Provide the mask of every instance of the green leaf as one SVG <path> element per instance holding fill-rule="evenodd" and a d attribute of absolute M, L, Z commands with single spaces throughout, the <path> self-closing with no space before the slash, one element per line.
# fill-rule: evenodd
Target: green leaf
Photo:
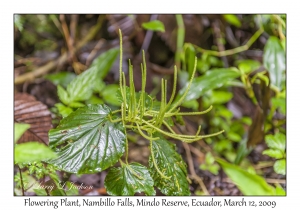
<path fill-rule="evenodd" d="M 195 49 L 192 44 L 188 44 L 186 45 L 185 54 L 185 62 L 187 66 L 187 70 L 189 74 L 189 78 L 191 76 L 193 71 L 195 60 L 196 54 Z"/>
<path fill-rule="evenodd" d="M 57 103 L 56 105 L 55 103 L 55 108 L 56 106 L 59 112 L 62 116 L 63 117 L 67 117 L 71 112 L 72 114 L 73 110 L 72 108 L 68 107 L 61 103 Z"/>
<path fill-rule="evenodd" d="M 274 165 L 274 171 L 278 174 L 286 175 L 286 159 L 281 159 L 283 160 L 277 160 Z"/>
<path fill-rule="evenodd" d="M 69 102 L 82 101 L 88 100 L 91 96 L 96 86 L 97 88 L 97 83 L 101 83 L 103 78 L 106 76 L 112 65 L 119 51 L 119 49 L 112 49 L 102 54 L 92 63 L 91 67 L 79 75 L 68 85 L 67 89 L 68 95 L 69 93 L 70 98 Z"/>
<path fill-rule="evenodd" d="M 154 165 L 153 160 L 151 156 L 149 158 L 149 165 L 151 176 L 153 177 L 155 186 L 164 194 L 170 196 L 186 195 L 190 195 L 189 184 L 187 180 L 187 174 L 186 165 L 179 154 L 175 151 L 175 145 L 160 137 L 159 140 L 152 141 L 152 150 L 154 155 L 155 161 L 159 169 L 166 177 L 171 177 L 168 179 L 164 178 L 159 174 Z"/>
<path fill-rule="evenodd" d="M 286 194 L 285 190 L 280 186 L 280 185 L 279 183 L 276 187 L 276 195 L 281 195 L 285 196 Z"/>
<path fill-rule="evenodd" d="M 96 78 L 104 79 L 107 75 L 119 53 L 119 49 L 118 48 L 114 48 L 107 51 L 96 58 L 94 59 L 90 67 L 95 67 L 99 70 L 98 77 Z"/>
<path fill-rule="evenodd" d="M 242 169 L 236 165 L 230 164 L 223 160 L 218 158 L 217 161 L 220 164 L 227 175 L 235 184 L 240 190 L 243 194 L 244 195 L 249 195 L 253 196 L 258 195 L 260 196 L 265 195 L 275 195 L 275 188 L 274 188 L 265 181 L 263 177 L 256 175 L 250 173 Z"/>
<path fill-rule="evenodd" d="M 94 95 L 92 95 L 91 98 L 86 101 L 86 104 L 103 104 L 104 102 L 102 99 Z"/>
<path fill-rule="evenodd" d="M 240 142 L 242 138 L 241 136 L 234 132 L 230 131 L 227 133 L 228 139 L 229 139 L 235 142 Z"/>
<path fill-rule="evenodd" d="M 109 121 L 108 116 L 111 112 L 110 108 L 105 105 L 90 105 L 78 109 L 67 117 L 62 119 L 58 127 L 49 131 L 49 136 L 50 146 L 57 151 L 58 158 L 57 158 L 49 162 L 63 170 L 72 173 L 77 173 L 81 174 L 88 173 L 94 173 L 102 171 L 115 164 L 121 157 L 125 150 L 125 131 L 122 123 L 113 123 Z"/>
<path fill-rule="evenodd" d="M 45 189 L 34 189 L 35 194 L 38 196 L 47 196 L 47 193 Z"/>
<path fill-rule="evenodd" d="M 201 96 L 207 91 L 222 87 L 223 86 L 230 81 L 240 76 L 240 73 L 235 69 L 237 68 L 228 68 L 226 69 L 219 69 L 211 70 L 206 72 L 205 75 L 195 78 L 192 83 L 189 91 L 184 101 L 189 101 L 195 99 L 197 99 Z M 180 96 L 182 96 L 187 86 L 184 87 L 184 88 L 180 90 L 178 95 L 176 99 L 178 100 Z"/>
<path fill-rule="evenodd" d="M 219 169 L 220 169 L 219 165 L 215 164 L 211 165 L 208 167 L 208 169 L 212 174 L 217 175 L 218 175 Z"/>
<path fill-rule="evenodd" d="M 102 91 L 101 93 L 104 100 L 106 102 L 112 105 L 116 106 L 120 106 L 121 104 L 119 100 L 118 99 L 117 93 L 119 90 L 119 85 L 113 84 L 109 85 L 107 85 Z"/>
<path fill-rule="evenodd" d="M 36 161 L 41 161 L 53 158 L 57 157 L 56 156 L 56 154 L 49 148 L 43 144 L 36 142 L 27 142 L 29 143 L 17 144 L 16 143 L 14 153 L 15 157 L 15 162 L 16 164 L 23 163 L 28 163 Z"/>
<path fill-rule="evenodd" d="M 105 185 L 108 194 L 113 195 L 131 196 L 138 192 L 145 192 L 146 195 L 155 195 L 155 191 L 153 185 L 154 183 L 147 168 L 139 163 L 131 163 L 128 165 L 123 163 L 122 167 L 111 168 L 106 177 L 104 185 Z"/>
<path fill-rule="evenodd" d="M 214 157 L 212 156 L 211 152 L 208 152 L 205 157 L 205 161 L 208 165 L 212 165 L 215 161 Z"/>
<path fill-rule="evenodd" d="M 164 25 L 161 21 L 157 20 L 152 20 L 154 21 L 147 22 L 142 24 L 142 26 L 144 29 L 149 30 L 156 31 L 165 32 L 165 29 Z"/>
<path fill-rule="evenodd" d="M 28 124 L 14 123 L 14 142 L 18 142 L 16 141 L 19 140 L 25 131 L 30 128 L 30 125 Z"/>
<path fill-rule="evenodd" d="M 285 76 L 284 73 L 286 69 L 286 57 L 285 52 L 281 44 L 279 39 L 277 37 L 271 36 L 268 40 L 265 46 L 264 50 L 263 59 L 263 63 L 266 69 L 269 71 L 270 75 L 271 84 L 272 84 L 277 87 L 281 90 L 281 82 L 285 80 Z"/>
<path fill-rule="evenodd" d="M 255 60 L 238 60 L 236 63 L 237 67 L 238 65 L 239 70 L 246 74 L 247 74 L 253 71 L 258 69 L 261 65 L 260 62 L 259 62 Z"/>
<path fill-rule="evenodd" d="M 233 25 L 239 28 L 240 26 L 241 28 L 241 23 L 239 19 L 236 15 L 232 14 L 226 14 L 222 15 L 226 21 L 232 25 Z"/>
<path fill-rule="evenodd" d="M 69 72 L 63 71 L 65 72 L 60 72 L 52 74 L 46 75 L 45 78 L 50 81 L 54 84 L 56 85 L 60 85 L 64 87 L 65 89 L 69 83 L 74 79 L 76 78 L 76 74 Z"/>
<path fill-rule="evenodd" d="M 211 99 L 213 104 L 223 104 L 231 100 L 233 96 L 234 95 L 230 92 L 222 91 L 212 91 L 212 94 Z"/>
<path fill-rule="evenodd" d="M 268 149 L 262 152 L 264 153 L 261 154 L 266 155 L 267 155 L 273 158 L 279 159 L 284 157 L 283 153 L 279 150 L 275 149 Z"/>
<path fill-rule="evenodd" d="M 69 196 L 78 195 L 79 193 L 78 187 L 77 189 L 74 185 L 74 183 L 72 183 L 68 181 L 67 180 L 66 185 L 68 189 L 65 190 L 67 196 Z"/>
<path fill-rule="evenodd" d="M 68 105 L 72 108 L 78 108 L 83 107 L 86 105 L 80 102 L 72 102 Z"/>
<path fill-rule="evenodd" d="M 70 103 L 70 98 L 68 93 L 62 86 L 58 85 L 57 86 L 57 93 L 60 100 L 62 102 L 67 105 Z"/>
<path fill-rule="evenodd" d="M 275 135 L 267 135 L 265 136 L 265 140 L 269 148 L 280 150 L 280 151 L 285 152 L 286 144 L 286 136 L 284 134 L 280 133 L 276 133 Z"/>
<path fill-rule="evenodd" d="M 275 110 L 277 107 L 282 114 L 286 115 L 286 99 L 284 98 L 272 98 L 271 100 L 272 106 L 274 106 Z"/>

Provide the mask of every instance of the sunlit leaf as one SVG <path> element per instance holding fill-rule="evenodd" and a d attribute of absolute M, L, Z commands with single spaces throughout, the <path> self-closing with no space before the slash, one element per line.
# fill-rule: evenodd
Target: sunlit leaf
<path fill-rule="evenodd" d="M 84 173 L 95 173 L 106 169 L 116 163 L 125 151 L 125 137 L 124 128 L 121 123 L 111 123 L 108 116 L 111 112 L 110 108 L 105 105 L 90 105 L 78 109 L 67 117 L 61 120 L 59 126 L 55 129 L 49 131 L 50 146 L 55 149 L 58 156 L 59 157 L 49 162 L 67 172 L 83 174 Z"/>
<path fill-rule="evenodd" d="M 280 150 L 280 151 L 285 152 L 286 144 L 286 136 L 284 134 L 280 133 L 276 133 L 275 135 L 267 135 L 265 136 L 265 140 L 269 148 Z"/>
<path fill-rule="evenodd" d="M 235 184 L 240 190 L 243 194 L 244 195 L 252 195 L 250 196 L 258 195 L 262 196 L 263 195 L 275 195 L 275 188 L 274 188 L 265 181 L 263 177 L 256 175 L 250 173 L 240 168 L 239 166 L 228 163 L 227 162 L 223 160 L 218 158 L 217 161 L 220 164 L 227 175 Z"/>
<path fill-rule="evenodd" d="M 30 126 L 29 124 L 15 123 L 14 126 L 14 142 L 16 142 L 19 138 L 20 140 L 20 138 L 27 129 L 31 127 Z"/>
<path fill-rule="evenodd" d="M 71 112 L 72 114 L 73 110 L 72 108 L 68 107 L 61 103 L 57 103 L 56 105 L 55 103 L 55 108 L 56 106 L 59 112 L 62 116 L 63 117 L 67 117 Z"/>
<path fill-rule="evenodd" d="M 258 69 L 261 65 L 260 62 L 259 62 L 255 60 L 238 60 L 236 63 L 240 71 L 241 71 L 246 74 Z"/>
<path fill-rule="evenodd" d="M 212 99 L 212 104 L 223 104 L 231 100 L 233 96 L 234 95 L 230 92 L 222 91 L 218 91 L 214 90 L 213 92 L 212 90 L 211 101 Z"/>
<path fill-rule="evenodd" d="M 282 152 L 282 151 L 275 149 L 268 149 L 262 152 L 264 153 L 261 154 L 267 155 L 274 158 L 279 159 L 284 157 L 283 153 Z"/>
<path fill-rule="evenodd" d="M 282 160 L 277 160 L 274 165 L 274 171 L 279 174 L 286 175 L 286 159 L 280 159 Z"/>
<path fill-rule="evenodd" d="M 151 156 L 149 158 L 149 165 L 151 176 L 153 177 L 155 186 L 164 194 L 169 196 L 180 195 L 190 195 L 189 184 L 187 180 L 187 174 L 186 165 L 179 154 L 175 151 L 175 145 L 160 137 L 160 140 L 156 140 L 152 142 L 154 157 L 157 165 L 159 169 L 166 177 L 170 177 L 169 179 L 163 178 L 157 171 L 154 165 L 153 160 Z"/>
<path fill-rule="evenodd" d="M 233 25 L 239 28 L 240 26 L 241 28 L 241 23 L 239 19 L 236 15 L 232 14 L 224 14 L 222 15 L 226 21 L 232 25 Z"/>
<path fill-rule="evenodd" d="M 15 149 L 14 153 L 15 157 L 15 163 L 29 163 L 35 161 L 40 161 L 49 159 L 57 157 L 56 156 L 56 154 L 49 148 L 43 144 L 36 142 L 26 142 L 28 143 L 19 144 L 15 145 Z"/>
<path fill-rule="evenodd" d="M 108 194 L 112 195 L 116 195 L 131 196 L 138 192 L 145 192 L 146 195 L 155 195 L 155 191 L 153 185 L 154 183 L 147 168 L 139 163 L 130 163 L 129 165 L 125 164 L 120 167 L 115 168 L 111 168 L 107 175 L 104 183 Z"/>
<path fill-rule="evenodd" d="M 147 22 L 142 24 L 142 26 L 144 29 L 149 30 L 156 31 L 165 32 L 165 29 L 164 25 L 161 21 L 157 20 L 152 20 L 154 21 Z"/>

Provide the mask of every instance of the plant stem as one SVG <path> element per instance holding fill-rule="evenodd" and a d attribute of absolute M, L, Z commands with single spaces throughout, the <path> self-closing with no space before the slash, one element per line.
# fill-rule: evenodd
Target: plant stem
<path fill-rule="evenodd" d="M 177 36 L 177 47 L 175 57 L 175 65 L 178 66 L 179 71 L 181 68 L 180 61 L 180 57 L 183 52 L 184 39 L 185 35 L 185 31 L 184 22 L 181 14 L 175 14 L 178 27 Z"/>
<path fill-rule="evenodd" d="M 193 45 L 197 51 L 201 53 L 205 53 L 210 55 L 219 57 L 231 55 L 235 54 L 248 50 L 251 46 L 259 37 L 264 31 L 264 30 L 262 27 L 257 31 L 255 33 L 248 41 L 245 45 L 232 49 L 219 52 L 220 51 L 207 50 L 202 48 L 195 45 Z"/>
<path fill-rule="evenodd" d="M 22 195 L 25 196 L 24 184 L 23 181 L 21 169 L 19 165 L 18 165 L 20 176 L 21 183 Z"/>

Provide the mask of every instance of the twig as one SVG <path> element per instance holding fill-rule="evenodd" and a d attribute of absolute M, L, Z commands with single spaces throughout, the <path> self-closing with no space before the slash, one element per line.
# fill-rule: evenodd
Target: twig
<path fill-rule="evenodd" d="M 219 23 L 216 19 L 212 24 L 212 28 L 215 35 L 215 38 L 217 46 L 219 51 L 221 52 L 225 51 L 225 48 L 223 43 L 222 42 L 223 37 L 222 37 L 220 29 Z M 223 62 L 225 67 L 227 68 L 228 66 L 228 61 L 226 57 L 227 56 L 221 56 L 221 58 Z"/>
<path fill-rule="evenodd" d="M 249 39 L 245 45 L 232 49 L 219 52 L 220 51 L 207 50 L 197 46 L 198 45 L 193 45 L 197 51 L 201 53 L 206 53 L 215 56 L 219 57 L 232 55 L 238 53 L 248 50 L 252 45 L 264 31 L 264 30 L 261 26 L 258 31 L 256 31 L 254 35 Z"/>
<path fill-rule="evenodd" d="M 175 55 L 175 64 L 179 70 L 181 69 L 180 60 L 180 56 L 183 52 L 183 48 L 185 35 L 185 31 L 184 22 L 181 14 L 176 14 L 176 19 L 178 27 L 177 38 L 177 47 Z"/>
<path fill-rule="evenodd" d="M 14 84 L 21 84 L 27 81 L 31 81 L 36 78 L 41 76 L 47 73 L 57 66 L 58 65 L 60 65 L 66 62 L 67 60 L 67 53 L 65 53 L 59 57 L 56 61 L 51 61 L 45 65 L 35 70 L 36 71 L 29 72 L 19 76 L 20 77 L 15 78 Z M 104 20 L 104 16 L 100 15 L 98 19 L 98 21 L 96 25 L 92 27 L 84 39 L 82 40 L 76 45 L 75 50 L 76 51 L 80 49 L 97 34 L 101 27 Z"/>
<path fill-rule="evenodd" d="M 19 165 L 18 165 L 20 176 L 21 183 L 22 195 L 25 196 L 24 185 L 22 175 L 21 169 Z"/>
<path fill-rule="evenodd" d="M 104 39 L 100 39 L 95 46 L 88 56 L 86 60 L 86 64 L 84 65 L 89 66 L 91 62 L 91 61 L 100 49 L 105 42 L 105 41 Z"/>
<path fill-rule="evenodd" d="M 198 176 L 195 171 L 190 149 L 187 143 L 183 142 L 182 142 L 184 149 L 185 147 L 187 158 L 188 163 L 190 174 L 191 172 L 191 176 L 190 177 L 196 181 L 200 186 L 205 194 L 206 195 L 210 195 L 206 187 L 201 178 L 201 177 Z"/>

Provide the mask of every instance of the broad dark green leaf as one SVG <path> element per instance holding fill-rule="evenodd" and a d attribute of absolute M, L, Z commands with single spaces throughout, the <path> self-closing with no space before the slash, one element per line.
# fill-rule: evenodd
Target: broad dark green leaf
<path fill-rule="evenodd" d="M 220 164 L 227 175 L 235 184 L 240 190 L 243 194 L 244 195 L 252 195 L 250 196 L 258 195 L 262 196 L 263 195 L 275 195 L 275 188 L 274 188 L 265 181 L 263 177 L 253 174 L 250 173 L 246 171 L 239 167 L 239 166 L 228 163 L 227 162 L 223 160 L 218 158 L 216 161 Z"/>
<path fill-rule="evenodd" d="M 286 159 L 280 159 L 282 160 L 277 160 L 274 165 L 274 171 L 279 174 L 286 175 Z"/>
<path fill-rule="evenodd" d="M 49 148 L 43 144 L 36 142 L 27 142 L 29 143 L 17 144 L 16 143 L 14 153 L 15 159 L 15 163 L 29 163 L 35 161 L 41 161 L 53 158 L 57 157 L 56 156 L 56 154 Z"/>
<path fill-rule="evenodd" d="M 268 40 L 265 46 L 264 50 L 263 59 L 263 63 L 265 67 L 269 72 L 270 74 L 271 84 L 272 84 L 277 87 L 281 90 L 281 82 L 285 80 L 285 76 L 284 73 L 286 69 L 286 57 L 285 52 L 281 44 L 279 39 L 277 37 L 271 36 Z"/>
<path fill-rule="evenodd" d="M 169 179 L 163 178 L 157 171 L 154 165 L 152 158 L 150 154 L 149 161 L 149 165 L 151 176 L 153 177 L 155 186 L 164 194 L 170 196 L 177 196 L 190 195 L 189 184 L 187 180 L 187 171 L 185 162 L 182 160 L 181 156 L 177 153 L 175 149 L 175 145 L 169 142 L 161 137 L 160 139 L 152 142 L 154 157 L 157 165 L 159 169 L 166 177 L 170 177 Z"/>
<path fill-rule="evenodd" d="M 146 195 L 155 195 L 155 191 L 153 186 L 154 182 L 147 168 L 139 163 L 130 163 L 129 165 L 125 164 L 120 167 L 115 168 L 111 168 L 106 177 L 104 185 L 105 185 L 108 194 L 112 195 L 116 195 L 131 196 L 138 192 L 145 192 Z"/>
<path fill-rule="evenodd" d="M 99 73 L 98 75 L 100 79 L 104 79 L 112 66 L 119 52 L 119 50 L 118 48 L 114 48 L 112 49 L 111 49 L 106 52 L 101 54 L 101 55 L 94 59 L 90 67 L 94 67 L 95 66 L 98 70 L 99 68 Z"/>
<path fill-rule="evenodd" d="M 67 91 L 69 95 L 70 102 L 81 101 L 88 100 L 91 96 L 96 86 L 97 88 L 97 83 L 101 83 L 103 78 L 106 76 L 112 65 L 119 51 L 119 49 L 112 49 L 102 54 L 92 63 L 91 67 L 79 75 L 68 85 L 67 90 Z"/>
<path fill-rule="evenodd" d="M 147 22 L 142 24 L 142 26 L 144 29 L 149 30 L 156 31 L 165 32 L 165 29 L 164 25 L 161 21 L 157 20 L 152 20 L 154 21 Z"/>
<path fill-rule="evenodd" d="M 236 15 L 232 14 L 224 14 L 222 15 L 226 21 L 232 25 L 233 25 L 239 28 L 240 26 L 241 28 L 241 23 L 239 19 Z"/>
<path fill-rule="evenodd" d="M 30 128 L 30 125 L 29 124 L 21 123 L 14 123 L 14 142 L 17 142 L 26 130 Z"/>
<path fill-rule="evenodd" d="M 240 73 L 234 68 L 229 68 L 225 69 L 217 69 L 208 71 L 202 76 L 195 78 L 192 83 L 189 91 L 184 101 L 191 101 L 189 100 L 197 99 L 201 96 L 207 91 L 222 87 L 223 86 L 230 81 L 231 81 L 240 76 Z M 187 86 L 180 90 L 178 97 L 177 95 L 177 101 L 179 98 L 184 92 Z"/>
<path fill-rule="evenodd" d="M 284 134 L 280 133 L 276 133 L 275 135 L 267 135 L 265 136 L 265 140 L 269 148 L 280 150 L 280 151 L 285 152 L 286 144 L 286 136 Z"/>
<path fill-rule="evenodd" d="M 123 125 L 120 123 L 113 123 L 109 121 L 108 116 L 111 112 L 110 108 L 105 105 L 90 105 L 78 109 L 67 117 L 62 119 L 58 127 L 49 131 L 50 146 L 57 151 L 58 158 L 57 158 L 49 162 L 67 172 L 83 174 L 86 173 L 95 173 L 106 169 L 116 163 L 125 151 L 125 133 Z"/>
<path fill-rule="evenodd" d="M 50 80 L 53 84 L 58 85 L 60 85 L 64 87 L 65 89 L 69 83 L 74 79 L 75 79 L 76 75 L 76 74 L 69 72 L 57 72 L 59 73 L 50 74 L 45 76 L 46 79 Z"/>

